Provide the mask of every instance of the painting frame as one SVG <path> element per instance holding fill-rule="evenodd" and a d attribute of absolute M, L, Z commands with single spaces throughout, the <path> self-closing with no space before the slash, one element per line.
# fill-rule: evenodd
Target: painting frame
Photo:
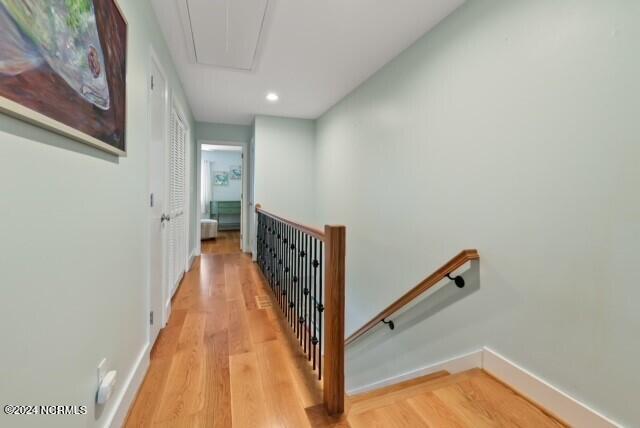
<path fill-rule="evenodd" d="M 242 165 L 234 165 L 229 167 L 229 179 L 232 180 L 241 180 L 242 178 Z"/>
<path fill-rule="evenodd" d="M 122 133 L 123 135 L 123 149 L 116 147 L 89 134 L 23 105 L 18 102 L 0 95 L 0 113 L 2 113 L 43 129 L 50 131 L 78 142 L 83 143 L 108 153 L 121 157 L 127 157 L 128 103 L 129 46 L 129 40 L 130 34 L 128 21 L 118 1 L 119 0 L 99 0 L 110 2 L 121 19 L 124 25 L 124 44 L 125 54 L 123 58 L 124 64 L 123 66 L 124 70 L 123 113 L 124 117 Z"/>
<path fill-rule="evenodd" d="M 227 171 L 213 171 L 212 175 L 213 177 L 213 185 L 219 187 L 228 187 L 229 185 L 229 172 Z"/>

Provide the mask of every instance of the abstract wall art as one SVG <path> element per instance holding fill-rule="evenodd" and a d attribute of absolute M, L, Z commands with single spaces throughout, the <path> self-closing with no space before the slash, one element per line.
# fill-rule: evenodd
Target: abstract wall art
<path fill-rule="evenodd" d="M 0 0 L 0 111 L 118 155 L 126 155 L 126 81 L 127 59 L 127 23 L 115 0 Z"/>
<path fill-rule="evenodd" d="M 232 180 L 241 180 L 242 176 L 242 166 L 238 165 L 239 166 L 234 166 L 230 167 L 229 178 Z"/>
<path fill-rule="evenodd" d="M 228 186 L 229 184 L 229 173 L 225 171 L 215 171 L 213 174 L 214 181 L 214 185 L 217 186 Z"/>

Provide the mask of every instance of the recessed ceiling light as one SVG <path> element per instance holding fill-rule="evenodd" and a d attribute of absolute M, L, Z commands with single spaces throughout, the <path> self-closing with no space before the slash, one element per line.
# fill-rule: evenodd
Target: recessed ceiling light
<path fill-rule="evenodd" d="M 275 92 L 271 92 L 266 95 L 266 99 L 270 102 L 276 102 L 279 100 L 279 96 Z"/>

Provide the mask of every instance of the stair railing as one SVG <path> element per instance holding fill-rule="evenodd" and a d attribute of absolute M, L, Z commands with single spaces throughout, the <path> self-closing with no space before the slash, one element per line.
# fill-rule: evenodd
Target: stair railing
<path fill-rule="evenodd" d="M 334 415 L 344 413 L 345 262 L 346 227 L 342 226 L 325 226 L 324 232 L 286 219 L 265 210 L 257 203 L 256 207 L 257 221 L 257 263 L 277 302 L 313 369 L 323 383 L 324 402 L 329 414 Z M 323 358 L 325 366 L 323 372 Z"/>
<path fill-rule="evenodd" d="M 465 286 L 465 279 L 460 276 L 451 276 L 454 271 L 469 262 L 480 259 L 478 251 L 474 249 L 467 249 L 462 251 L 421 282 L 390 305 L 357 330 L 346 339 L 345 345 L 350 345 L 380 323 L 384 323 L 392 330 L 396 327 L 392 320 L 386 321 L 389 317 L 410 303 L 444 279 L 447 278 L 453 281 L 459 289 Z"/>

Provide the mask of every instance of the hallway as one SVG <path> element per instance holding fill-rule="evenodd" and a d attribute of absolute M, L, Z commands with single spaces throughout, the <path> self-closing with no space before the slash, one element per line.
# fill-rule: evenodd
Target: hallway
<path fill-rule="evenodd" d="M 172 315 L 151 353 L 151 366 L 128 417 L 126 427 L 156 426 L 241 427 L 272 426 L 297 428 L 310 426 L 309 418 L 322 417 L 321 407 L 310 409 L 322 402 L 320 385 L 314 379 L 305 359 L 296 346 L 288 342 L 287 326 L 280 323 L 279 315 L 270 305 L 270 298 L 255 266 L 248 255 L 237 253 L 218 255 L 206 254 L 197 260 L 192 270 L 187 273 L 174 299 Z"/>

